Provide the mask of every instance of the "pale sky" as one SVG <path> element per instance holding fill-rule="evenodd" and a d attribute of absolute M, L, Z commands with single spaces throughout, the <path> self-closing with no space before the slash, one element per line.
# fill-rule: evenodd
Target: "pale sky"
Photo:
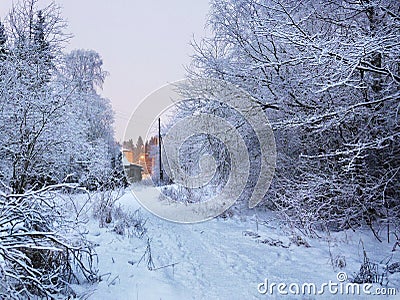
<path fill-rule="evenodd" d="M 114 109 L 116 113 L 116 137 L 118 141 L 122 140 L 125 127 L 132 112 L 144 97 L 165 84 L 183 78 L 185 73 L 184 66 L 189 64 L 191 55 L 193 51 L 189 44 L 193 37 L 197 40 L 206 35 L 205 27 L 209 5 L 208 0 L 96 0 L 54 0 L 62 9 L 63 16 L 69 23 L 68 32 L 74 35 L 67 49 L 92 49 L 98 52 L 103 57 L 104 69 L 111 74 L 106 80 L 102 94 L 111 100 Z M 18 0 L 0 0 L 0 16 L 3 20 L 11 7 Z M 43 7 L 52 1 L 46 0 L 39 0 L 39 7 Z"/>

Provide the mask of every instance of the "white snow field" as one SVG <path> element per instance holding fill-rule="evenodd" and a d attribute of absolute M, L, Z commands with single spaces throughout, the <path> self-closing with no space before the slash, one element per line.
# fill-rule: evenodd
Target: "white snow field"
<path fill-rule="evenodd" d="M 370 260 L 379 264 L 379 271 L 383 269 L 388 260 L 392 263 L 400 260 L 400 248 L 392 253 L 393 243 L 378 242 L 368 230 L 356 232 L 350 231 L 331 234 L 329 238 L 314 239 L 306 238 L 298 242 L 310 245 L 296 245 L 293 241 L 293 232 L 280 223 L 272 212 L 256 210 L 247 210 L 228 219 L 218 218 L 198 224 L 180 224 L 166 221 L 141 208 L 142 215 L 146 218 L 147 236 L 140 239 L 134 236 L 119 235 L 112 231 L 112 226 L 105 228 L 99 228 L 98 221 L 92 219 L 88 224 L 88 238 L 97 244 L 96 249 L 99 259 L 99 269 L 103 279 L 99 284 L 91 286 L 75 286 L 83 299 L 144 299 L 148 300 L 171 299 L 330 299 L 400 299 L 400 273 L 388 274 L 389 284 L 382 286 L 374 283 L 368 290 L 371 294 L 382 291 L 393 293 L 393 289 L 378 290 L 383 287 L 390 288 L 397 288 L 397 296 L 367 295 L 361 290 L 360 295 L 346 295 L 346 282 L 339 281 L 337 276 L 353 277 L 359 270 L 364 259 L 362 243 Z M 140 205 L 128 188 L 118 203 L 126 211 L 139 209 Z M 308 293 L 296 295 L 296 284 L 301 290 L 303 283 L 313 283 L 317 288 L 317 295 Z M 273 286 L 273 290 L 263 294 L 258 291 L 265 292 L 265 285 L 258 286 L 267 279 L 269 289 L 273 283 L 283 283 L 287 285 L 282 291 L 285 295 L 279 292 L 277 286 Z M 151 197 L 155 194 L 151 187 L 136 187 L 138 197 Z M 140 260 L 145 253 L 148 236 L 150 240 L 151 252 L 154 265 L 153 270 L 148 269 L 148 253 Z M 325 286 L 323 294 L 319 293 L 322 287 L 330 282 L 338 285 L 337 293 L 329 293 L 329 287 Z M 330 257 L 339 258 L 346 265 L 341 269 L 332 266 Z"/>

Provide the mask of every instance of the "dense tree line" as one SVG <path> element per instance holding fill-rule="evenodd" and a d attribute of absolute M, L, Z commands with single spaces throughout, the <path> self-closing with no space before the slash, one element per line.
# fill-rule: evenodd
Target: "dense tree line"
<path fill-rule="evenodd" d="M 61 17 L 60 9 L 53 3 L 42 9 L 38 9 L 37 0 L 23 0 L 13 6 L 8 16 L 0 22 L 0 258 L 0 299 L 51 298 L 75 295 L 69 283 L 93 282 L 97 281 L 96 255 L 91 244 L 83 233 L 80 217 L 72 201 L 67 202 L 60 194 L 72 191 L 105 188 L 110 189 L 125 182 L 121 162 L 121 153 L 114 139 L 113 124 L 113 113 L 109 100 L 100 96 L 99 91 L 107 74 L 102 67 L 102 60 L 99 54 L 90 50 L 76 50 L 65 55 L 64 48 L 70 36 L 66 32 L 66 24 Z"/>
<path fill-rule="evenodd" d="M 61 18 L 57 7 L 53 4 L 42 10 L 36 10 L 36 1 L 26 1 L 21 4 L 14 6 L 8 17 L 0 26 L 0 51 L 1 55 L 0 66 L 0 126 L 2 133 L 0 140 L 0 179 L 4 186 L 9 186 L 15 193 L 22 193 L 29 189 L 36 189 L 48 184 L 67 182 L 77 182 L 88 187 L 94 188 L 107 182 L 117 166 L 116 161 L 119 151 L 113 136 L 113 114 L 109 100 L 101 97 L 98 93 L 107 74 L 102 68 L 102 60 L 97 52 L 84 50 L 76 50 L 68 54 L 63 54 L 63 48 L 69 37 L 65 32 L 66 25 Z"/>
<path fill-rule="evenodd" d="M 193 43 L 196 53 L 188 70 L 190 78 L 206 77 L 225 80 L 243 88 L 259 102 L 268 116 L 274 129 L 278 156 L 276 174 L 264 203 L 279 210 L 290 223 L 311 233 L 317 228 L 332 229 L 355 228 L 365 224 L 372 229 L 378 239 L 398 233 L 400 210 L 400 156 L 399 99 L 400 77 L 400 5 L 398 1 L 372 1 L 368 0 L 348 1 L 304 1 L 212 0 L 209 26 L 212 32 L 211 37 Z M 184 114 L 192 114 L 201 109 L 208 111 L 221 111 L 220 104 L 204 104 L 197 100 L 183 106 Z M 226 108 L 225 113 L 231 121 L 243 129 L 240 119 L 234 117 Z M 257 161 L 257 151 L 249 156 Z M 257 148 L 254 142 L 248 149 Z M 253 167 L 257 170 L 257 162 Z"/>

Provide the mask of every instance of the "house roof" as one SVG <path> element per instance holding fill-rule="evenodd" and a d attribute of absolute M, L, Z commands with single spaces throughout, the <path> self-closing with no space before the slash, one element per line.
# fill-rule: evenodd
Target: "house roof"
<path fill-rule="evenodd" d="M 142 166 L 138 164 L 130 163 L 127 159 L 125 155 L 122 155 L 122 163 L 124 167 L 130 167 L 128 166 L 139 168 L 143 170 L 143 167 Z"/>
<path fill-rule="evenodd" d="M 122 162 L 123 166 L 130 166 L 131 163 L 128 161 L 125 155 L 122 155 Z"/>

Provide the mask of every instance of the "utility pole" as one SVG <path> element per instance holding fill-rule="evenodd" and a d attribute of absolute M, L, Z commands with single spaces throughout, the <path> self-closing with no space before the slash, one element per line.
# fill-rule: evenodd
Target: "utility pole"
<path fill-rule="evenodd" d="M 159 141 L 159 171 L 160 171 L 159 175 L 160 181 L 160 185 L 162 185 L 163 179 L 162 161 L 162 156 L 161 158 L 162 152 L 162 147 L 161 142 L 162 144 L 161 129 L 161 120 L 159 117 L 158 122 L 158 129 L 159 137 L 158 135 Z"/>

